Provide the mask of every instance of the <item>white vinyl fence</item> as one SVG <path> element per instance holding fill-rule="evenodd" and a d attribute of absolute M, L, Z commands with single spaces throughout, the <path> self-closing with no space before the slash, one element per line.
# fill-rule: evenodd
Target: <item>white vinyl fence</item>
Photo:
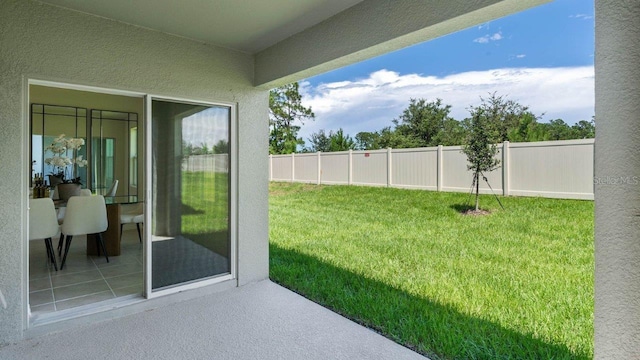
<path fill-rule="evenodd" d="M 205 155 L 191 155 L 183 158 L 181 166 L 182 166 L 182 171 L 197 172 L 205 171 L 206 172 L 216 172 L 227 173 L 229 168 L 228 165 L 228 154 L 209 154 Z"/>
<path fill-rule="evenodd" d="M 425 148 L 335 152 L 329 153 L 309 153 L 269 156 L 270 181 L 303 182 L 308 183 L 380 186 L 443 191 L 469 192 L 473 175 L 467 168 L 467 158 L 459 146 Z M 510 195 L 593 200 L 594 196 L 594 139 L 516 143 L 505 142 L 499 145 L 497 157 L 500 161 L 500 168 L 485 174 L 490 185 L 497 194 Z M 485 180 L 480 182 L 481 193 L 492 193 Z"/>

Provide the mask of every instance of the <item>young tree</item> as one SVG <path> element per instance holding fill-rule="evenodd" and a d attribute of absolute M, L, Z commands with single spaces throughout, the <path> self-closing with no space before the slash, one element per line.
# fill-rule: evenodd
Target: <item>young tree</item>
<path fill-rule="evenodd" d="M 497 151 L 497 147 L 495 143 L 498 137 L 491 121 L 491 104 L 484 103 L 479 106 L 471 109 L 471 118 L 465 121 L 467 136 L 462 152 L 466 154 L 469 162 L 468 169 L 473 172 L 473 184 L 475 187 L 475 210 L 479 211 L 479 184 L 484 172 L 492 171 L 498 167 L 500 161 L 495 158 Z"/>
<path fill-rule="evenodd" d="M 295 152 L 298 145 L 303 145 L 305 141 L 297 136 L 300 126 L 295 123 L 299 122 L 302 126 L 306 120 L 313 120 L 315 116 L 311 108 L 304 107 L 301 101 L 302 97 L 299 91 L 299 84 L 297 82 L 273 89 L 269 92 L 269 106 L 270 112 L 269 116 L 270 124 L 270 154 L 286 154 Z"/>

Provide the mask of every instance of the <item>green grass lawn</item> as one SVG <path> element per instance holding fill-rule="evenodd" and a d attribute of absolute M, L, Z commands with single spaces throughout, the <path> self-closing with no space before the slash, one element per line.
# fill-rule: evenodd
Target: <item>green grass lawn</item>
<path fill-rule="evenodd" d="M 221 255 L 230 257 L 229 236 L 229 204 L 228 176 L 226 173 L 194 172 L 182 171 L 182 186 L 181 233 L 186 237 Z"/>
<path fill-rule="evenodd" d="M 481 196 L 481 207 L 492 212 L 488 216 L 462 216 L 459 211 L 467 201 L 468 194 L 350 186 L 322 186 L 280 183 L 270 183 L 270 279 L 433 359 L 558 359 L 589 358 L 593 357 L 593 293 L 594 275 L 593 202 L 536 198 L 501 197 L 506 210 L 502 211 L 493 196 Z"/>

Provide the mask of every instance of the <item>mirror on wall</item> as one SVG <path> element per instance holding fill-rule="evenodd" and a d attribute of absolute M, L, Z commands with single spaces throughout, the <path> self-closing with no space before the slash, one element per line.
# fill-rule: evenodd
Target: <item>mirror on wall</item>
<path fill-rule="evenodd" d="M 124 197 L 138 197 L 138 186 L 137 182 L 139 174 L 138 157 L 138 113 L 91 109 L 91 159 L 92 189 L 99 194 L 106 195 L 112 187 L 116 180 L 118 181 L 115 196 Z M 137 199 L 132 198 L 133 202 Z"/>
<path fill-rule="evenodd" d="M 89 188 L 94 193 L 106 196 L 117 180 L 118 184 L 113 196 L 117 197 L 119 202 L 138 202 L 139 189 L 138 180 L 140 178 L 141 162 L 138 155 L 140 151 L 138 113 L 93 109 L 89 110 L 80 107 L 40 104 L 32 103 L 31 108 L 31 149 L 32 165 L 30 177 L 32 187 L 34 174 L 42 174 L 47 181 L 47 175 L 55 173 L 55 168 L 51 165 L 46 164 L 45 159 L 52 156 L 46 149 L 62 133 L 68 138 L 83 138 L 86 144 L 76 153 L 68 155 L 75 157 L 82 155 L 88 162 L 87 167 L 73 167 L 75 173 L 68 176 L 79 177 L 84 188 Z"/>
<path fill-rule="evenodd" d="M 70 138 L 83 138 L 87 144 L 87 109 L 78 107 L 40 104 L 31 104 L 31 154 L 32 164 L 30 177 L 33 187 L 33 179 L 36 174 L 42 174 L 45 180 L 49 181 L 47 175 L 57 173 L 56 168 L 52 165 L 45 163 L 45 159 L 52 157 L 54 155 L 46 149 L 59 135 L 63 134 Z M 83 187 L 87 187 L 89 174 L 86 167 L 77 167 L 74 174 L 67 174 L 67 176 L 79 177 Z M 75 154 L 66 154 L 70 157 L 75 157 L 82 155 L 86 160 L 88 147 L 84 146 Z"/>

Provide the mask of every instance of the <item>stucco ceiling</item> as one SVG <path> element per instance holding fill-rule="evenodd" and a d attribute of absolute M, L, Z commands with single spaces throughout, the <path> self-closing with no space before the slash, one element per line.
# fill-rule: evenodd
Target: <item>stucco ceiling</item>
<path fill-rule="evenodd" d="M 177 0 L 40 0 L 42 2 L 83 12 L 192 39 L 215 45 L 250 53 L 255 53 L 320 22 L 362 1 L 363 0 Z"/>

